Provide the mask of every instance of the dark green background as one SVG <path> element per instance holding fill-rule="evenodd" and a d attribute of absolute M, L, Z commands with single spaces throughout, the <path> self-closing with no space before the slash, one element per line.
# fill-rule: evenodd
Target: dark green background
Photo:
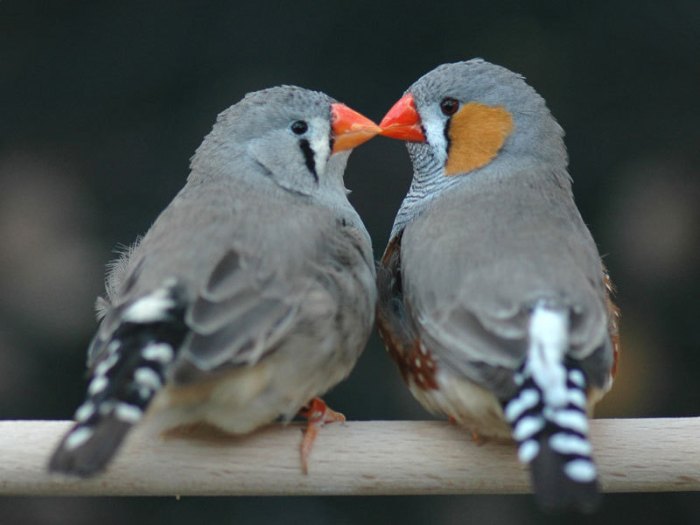
<path fill-rule="evenodd" d="M 465 1 L 388 3 L 352 1 L 245 2 L 77 2 L 0 2 L 0 375 L 0 419 L 69 418 L 84 394 L 84 351 L 95 325 L 91 303 L 102 288 L 103 268 L 118 243 L 128 244 L 148 226 L 184 183 L 189 158 L 219 113 L 249 91 L 286 82 L 323 90 L 377 120 L 416 78 L 441 63 L 479 56 L 522 73 L 543 96 L 566 131 L 576 198 L 617 284 L 624 316 L 622 369 L 617 385 L 598 413 L 608 417 L 692 416 L 700 406 L 700 317 L 699 298 L 700 154 L 700 3 L 694 0 L 658 2 Z M 0 498 L 0 523 L 235 523 L 554 523 L 562 520 L 541 517 L 529 496 L 454 497 L 332 498 L 36 499 Z M 411 174 L 405 149 L 400 143 L 381 139 L 370 142 L 352 155 L 346 177 L 352 201 L 364 219 L 380 255 Z M 326 399 L 351 419 L 420 419 L 429 417 L 411 398 L 375 336 L 353 374 Z M 700 518 L 700 496 L 693 494 L 607 495 L 602 512 L 593 518 L 570 520 L 566 523 L 697 522 Z"/>

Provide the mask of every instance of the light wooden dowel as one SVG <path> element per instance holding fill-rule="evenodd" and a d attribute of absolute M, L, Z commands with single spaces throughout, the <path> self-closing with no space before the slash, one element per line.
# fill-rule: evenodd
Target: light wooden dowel
<path fill-rule="evenodd" d="M 91 480 L 78 480 L 45 472 L 48 455 L 70 423 L 63 421 L 0 421 L 0 495 L 15 495 L 358 495 L 520 493 L 529 491 L 528 472 L 516 462 L 514 445 L 491 442 L 476 446 L 464 430 L 444 422 L 428 421 L 398 421 L 352 422 L 328 425 L 321 430 L 311 455 L 308 476 L 301 473 L 299 452 L 302 425 L 272 426 L 247 437 L 211 439 L 154 439 L 144 433 L 134 432 L 106 473 Z M 592 422 L 592 439 L 604 489 L 608 492 L 663 491 L 700 491 L 700 418 L 596 420 Z"/>

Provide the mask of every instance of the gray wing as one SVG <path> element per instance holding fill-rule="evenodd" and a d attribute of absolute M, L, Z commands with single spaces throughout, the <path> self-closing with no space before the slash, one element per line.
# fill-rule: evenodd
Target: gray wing
<path fill-rule="evenodd" d="M 213 210 L 227 209 L 226 217 L 198 218 L 198 202 L 204 199 L 215 203 L 226 187 L 216 189 L 216 195 L 178 196 L 176 217 L 167 208 L 137 247 L 126 251 L 108 278 L 108 309 L 89 353 L 89 364 L 97 362 L 104 349 L 104 343 L 122 322 L 120 312 L 168 279 L 176 278 L 186 295 L 185 320 L 188 333 L 168 374 L 175 382 L 186 383 L 214 370 L 253 364 L 279 349 L 281 343 L 292 331 L 319 329 L 314 323 L 322 322 L 347 333 L 347 339 L 366 338 L 371 326 L 374 300 L 373 271 L 370 239 L 353 210 L 347 211 L 348 220 L 341 220 L 330 209 L 303 205 L 292 220 L 273 220 L 268 206 L 254 204 L 249 195 L 241 214 L 231 213 L 232 205 L 246 199 L 227 197 L 227 207 L 209 205 Z M 345 323 L 353 326 L 333 326 L 334 317 Z M 340 308 L 351 315 L 335 316 Z M 357 312 L 347 306 L 358 304 Z M 208 190 L 204 187 L 195 189 L 200 193 Z M 277 209 L 286 209 L 283 200 Z M 238 197 L 241 192 L 240 185 L 235 190 Z"/>
<path fill-rule="evenodd" d="M 248 260 L 233 249 L 225 254 L 213 270 L 205 286 L 200 290 L 187 311 L 185 321 L 191 332 L 182 349 L 179 369 L 174 370 L 176 381 L 187 381 L 192 372 L 191 366 L 200 371 L 209 371 L 232 366 L 255 363 L 274 350 L 276 346 L 298 323 L 304 295 L 308 294 L 311 283 L 298 281 L 295 285 L 286 286 L 279 282 L 278 276 L 255 265 L 256 261 Z"/>
<path fill-rule="evenodd" d="M 605 301 L 604 273 L 596 247 L 568 192 L 555 186 L 548 194 L 535 186 L 524 184 L 505 195 L 502 187 L 458 187 L 438 199 L 405 229 L 401 252 L 404 294 L 423 341 L 441 360 L 473 380 L 507 397 L 514 392 L 513 373 L 523 363 L 526 353 L 530 309 L 540 300 L 553 301 L 568 308 L 571 316 L 570 358 L 579 360 L 594 384 L 603 384 L 608 380 L 612 358 Z"/>
<path fill-rule="evenodd" d="M 238 253 L 230 251 L 219 262 L 187 312 L 186 321 L 191 333 L 182 349 L 181 358 L 173 371 L 175 382 L 185 383 L 196 379 L 204 372 L 257 363 L 268 355 L 285 347 L 285 341 L 292 332 L 306 334 L 310 339 L 325 338 L 337 339 L 338 351 L 351 353 L 353 360 L 365 344 L 372 325 L 374 300 L 373 271 L 369 241 L 350 230 L 344 233 L 332 230 L 332 222 L 319 238 L 316 254 L 307 254 L 310 264 L 299 266 L 301 272 L 291 274 L 263 268 L 260 260 L 247 260 Z"/>

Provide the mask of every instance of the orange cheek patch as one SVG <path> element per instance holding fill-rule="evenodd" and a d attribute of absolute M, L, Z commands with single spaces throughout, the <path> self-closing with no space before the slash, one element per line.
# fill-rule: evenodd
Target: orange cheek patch
<path fill-rule="evenodd" d="M 446 176 L 450 176 L 468 172 L 483 166 L 490 162 L 497 154 L 512 131 L 514 126 L 511 114 L 502 107 L 495 107 L 473 102 L 470 102 L 462 107 L 451 119 L 449 131 L 450 145 L 445 171 Z"/>

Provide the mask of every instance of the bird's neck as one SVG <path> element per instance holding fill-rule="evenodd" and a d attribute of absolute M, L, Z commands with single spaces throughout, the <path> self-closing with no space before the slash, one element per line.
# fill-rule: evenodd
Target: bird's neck
<path fill-rule="evenodd" d="M 447 187 L 452 185 L 450 178 L 444 176 L 444 159 L 437 158 L 426 144 L 408 144 L 408 149 L 413 167 L 413 178 L 408 192 L 402 202 L 395 219 L 391 234 L 391 238 L 395 237 L 404 227 L 422 212 L 428 202 L 438 195 Z"/>
<path fill-rule="evenodd" d="M 460 182 L 458 179 L 444 176 L 441 167 L 440 172 L 435 173 L 428 177 L 414 178 L 412 182 L 409 190 L 402 202 L 396 217 L 391 234 L 392 238 L 397 234 L 413 219 L 419 215 L 432 200 L 441 195 L 444 190 Z"/>
<path fill-rule="evenodd" d="M 546 161 L 541 158 L 519 156 L 516 163 L 511 155 L 504 152 L 487 165 L 467 173 L 450 176 L 445 175 L 444 162 L 421 151 L 411 155 L 414 168 L 414 175 L 410 188 L 399 209 L 392 230 L 391 237 L 392 239 L 412 221 L 422 214 L 427 207 L 447 190 L 456 186 L 464 184 L 474 185 L 474 190 L 499 180 L 515 177 L 522 177 L 528 174 L 536 176 L 539 184 L 553 184 L 566 189 L 569 194 L 571 192 L 570 179 L 566 169 L 566 159 L 565 154 L 554 161 Z"/>

